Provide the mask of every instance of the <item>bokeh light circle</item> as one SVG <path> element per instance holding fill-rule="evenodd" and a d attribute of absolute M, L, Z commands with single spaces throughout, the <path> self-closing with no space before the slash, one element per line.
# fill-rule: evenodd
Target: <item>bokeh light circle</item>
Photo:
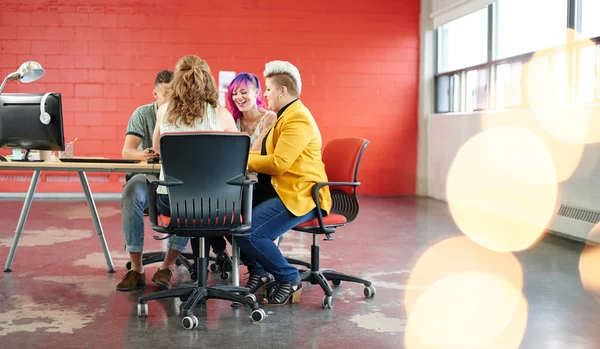
<path fill-rule="evenodd" d="M 473 272 L 500 275 L 517 290 L 521 290 L 523 285 L 523 272 L 520 263 L 512 253 L 503 253 L 491 251 L 479 245 L 465 236 L 458 236 L 443 240 L 430 247 L 419 257 L 408 278 L 404 301 L 406 311 L 408 315 L 412 312 L 418 299 L 425 290 L 439 280 L 448 275 L 455 273 Z"/>
<path fill-rule="evenodd" d="M 408 319 L 405 334 L 405 345 L 407 349 L 428 348 L 478 348 L 518 348 L 523 338 L 527 322 L 527 303 L 522 293 L 502 277 L 490 273 L 470 272 L 451 274 L 441 279 L 427 289 L 419 298 Z"/>
<path fill-rule="evenodd" d="M 558 190 L 557 177 L 552 158 L 541 139 L 532 131 L 519 127 L 503 126 L 482 131 L 467 141 L 459 150 L 449 170 L 446 191 L 446 196 L 451 214 L 459 229 L 466 235 L 481 245 L 489 249 L 502 252 L 523 250 L 529 247 L 541 237 L 554 212 Z"/>
<path fill-rule="evenodd" d="M 580 256 L 579 265 L 579 271 L 582 284 L 585 290 L 598 301 L 600 302 L 600 223 L 598 223 L 591 230 L 587 237 L 588 244 L 584 248 Z"/>
<path fill-rule="evenodd" d="M 600 142 L 600 114 L 599 109 L 591 104 L 585 105 L 581 99 L 571 100 L 578 97 L 572 93 L 574 91 L 573 80 L 569 73 L 569 52 L 549 49 L 535 52 L 529 61 L 523 64 L 523 85 L 528 106 L 541 126 L 550 133 L 568 142 L 578 144 L 587 144 Z M 596 44 L 589 39 L 577 40 L 581 55 L 585 46 L 592 48 L 591 67 L 585 65 L 584 55 L 573 61 L 574 67 L 573 71 L 580 71 L 581 76 L 578 81 L 588 77 L 583 74 L 592 75 L 589 80 L 593 86 L 596 82 L 593 77 L 595 66 L 595 52 Z M 578 33 L 569 28 L 567 37 L 579 37 Z M 579 85 L 579 93 L 585 92 L 590 86 Z"/>
<path fill-rule="evenodd" d="M 489 130 L 497 127 L 508 126 L 520 127 L 529 130 L 534 133 L 540 138 L 551 155 L 558 182 L 569 180 L 580 164 L 585 148 L 585 144 L 580 142 L 576 143 L 569 142 L 549 132 L 543 127 L 539 123 L 534 116 L 534 112 L 530 109 L 521 109 L 523 110 L 486 114 L 482 115 L 481 124 L 482 130 Z"/>

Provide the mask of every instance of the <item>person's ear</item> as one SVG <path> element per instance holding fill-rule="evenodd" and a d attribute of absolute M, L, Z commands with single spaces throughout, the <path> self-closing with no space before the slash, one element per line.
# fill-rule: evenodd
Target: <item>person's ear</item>
<path fill-rule="evenodd" d="M 157 94 L 156 89 L 153 89 L 153 95 L 156 100 L 157 98 Z"/>
<path fill-rule="evenodd" d="M 288 91 L 287 92 L 287 88 L 286 86 L 282 86 L 280 92 L 282 94 L 285 96 L 286 95 Z"/>

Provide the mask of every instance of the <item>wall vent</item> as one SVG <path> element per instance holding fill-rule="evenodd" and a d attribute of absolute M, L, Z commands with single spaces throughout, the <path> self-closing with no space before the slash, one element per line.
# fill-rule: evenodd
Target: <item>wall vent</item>
<path fill-rule="evenodd" d="M 600 220 L 600 212 L 590 210 L 572 206 L 561 204 L 559 209 L 557 215 L 560 216 L 577 220 L 587 222 L 593 224 L 597 224 Z"/>

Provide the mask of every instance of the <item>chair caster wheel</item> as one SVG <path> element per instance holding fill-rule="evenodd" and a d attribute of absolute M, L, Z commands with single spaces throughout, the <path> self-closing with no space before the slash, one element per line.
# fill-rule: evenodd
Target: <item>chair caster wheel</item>
<path fill-rule="evenodd" d="M 222 272 L 221 274 L 220 272 L 220 277 L 222 280 L 226 280 L 230 278 L 230 272 Z"/>
<path fill-rule="evenodd" d="M 144 316 L 148 317 L 148 304 L 146 303 L 142 304 L 137 304 L 137 316 L 140 317 Z"/>
<path fill-rule="evenodd" d="M 129 270 L 131 269 L 131 262 L 127 262 L 126 265 L 126 269 Z"/>
<path fill-rule="evenodd" d="M 375 287 L 371 286 L 367 286 L 369 287 L 365 287 L 364 292 L 364 296 L 367 298 L 372 298 L 375 296 L 376 292 L 376 291 Z"/>
<path fill-rule="evenodd" d="M 253 311 L 252 312 L 250 318 L 255 322 L 261 322 L 266 316 L 266 314 L 264 310 L 260 308 Z"/>
<path fill-rule="evenodd" d="M 196 328 L 197 328 L 199 323 L 197 317 L 193 315 L 190 315 L 183 318 L 182 323 L 183 328 L 189 330 Z"/>
<path fill-rule="evenodd" d="M 254 302 L 256 302 L 256 296 L 253 294 L 248 294 L 244 296 L 244 297 L 249 299 L 253 301 Z"/>
<path fill-rule="evenodd" d="M 342 282 L 342 281 L 338 279 L 334 279 L 333 281 L 332 279 L 332 284 L 335 286 L 340 286 Z"/>
<path fill-rule="evenodd" d="M 216 273 L 218 271 L 218 267 L 216 263 L 214 263 L 210 265 L 209 268 L 211 272 Z"/>
<path fill-rule="evenodd" d="M 327 296 L 327 295 L 323 297 L 322 302 L 322 307 L 326 309 L 331 309 L 333 308 L 334 300 L 332 296 Z"/>

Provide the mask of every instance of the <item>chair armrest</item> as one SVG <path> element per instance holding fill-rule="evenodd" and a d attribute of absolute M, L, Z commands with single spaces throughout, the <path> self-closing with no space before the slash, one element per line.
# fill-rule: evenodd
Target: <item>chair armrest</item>
<path fill-rule="evenodd" d="M 246 175 L 246 184 L 250 184 L 251 183 L 253 184 L 258 182 L 258 179 L 256 174 L 252 173 Z"/>
<path fill-rule="evenodd" d="M 227 183 L 229 183 L 235 180 L 235 184 L 244 186 L 242 194 L 242 205 L 241 212 L 243 219 L 242 225 L 237 228 L 232 232 L 231 236 L 247 236 L 247 232 L 252 226 L 252 212 L 253 190 L 253 185 L 258 182 L 256 174 L 248 174 L 242 181 L 239 177 Z"/>
<path fill-rule="evenodd" d="M 148 174 L 146 175 L 145 175 L 147 182 L 156 187 L 160 185 L 168 187 L 174 186 L 178 186 L 183 184 L 183 181 L 180 180 L 176 178 L 170 176 L 166 176 L 165 180 L 160 180 L 153 174 Z"/>
<path fill-rule="evenodd" d="M 318 196 L 319 191 L 326 186 L 350 186 L 355 187 L 360 186 L 361 182 L 319 182 L 313 187 L 312 194 L 313 199 L 316 205 L 317 211 L 317 217 L 319 224 L 320 229 L 328 234 L 334 233 L 336 229 L 328 228 L 326 227 L 323 221 L 323 217 L 321 208 Z"/>
<path fill-rule="evenodd" d="M 227 181 L 227 184 L 240 186 L 245 185 L 252 185 L 258 182 L 256 175 L 252 174 L 248 174 L 250 175 L 240 175 L 233 178 Z"/>
<path fill-rule="evenodd" d="M 148 210 L 149 222 L 153 230 L 163 233 L 169 233 L 167 229 L 163 226 L 158 224 L 157 199 L 157 194 L 156 190 L 160 182 L 156 176 L 152 174 L 148 174 L 144 176 L 146 176 L 147 184 Z"/>

